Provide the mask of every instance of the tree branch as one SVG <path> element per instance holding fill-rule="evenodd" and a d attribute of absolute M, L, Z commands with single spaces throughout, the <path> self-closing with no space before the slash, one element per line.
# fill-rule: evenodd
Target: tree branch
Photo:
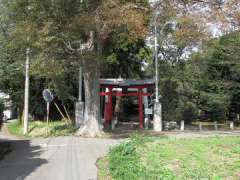
<path fill-rule="evenodd" d="M 91 31 L 90 30 L 89 37 L 86 43 L 81 43 L 81 41 L 78 41 L 79 45 L 79 47 L 78 48 L 74 48 L 71 43 L 70 41 L 66 41 L 63 39 L 62 39 L 65 46 L 67 50 L 73 53 L 81 53 L 82 55 L 83 51 L 87 52 L 88 51 L 92 51 L 94 47 L 94 33 L 95 32 Z"/>

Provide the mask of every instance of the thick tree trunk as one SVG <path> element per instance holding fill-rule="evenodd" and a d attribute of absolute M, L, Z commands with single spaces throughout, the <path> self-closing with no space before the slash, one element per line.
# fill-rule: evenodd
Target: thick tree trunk
<path fill-rule="evenodd" d="M 85 100 L 85 104 L 84 121 L 83 126 L 78 130 L 77 135 L 91 137 L 101 136 L 102 135 L 102 131 L 100 127 L 100 106 L 99 85 L 99 71 L 100 73 L 99 66 L 99 61 L 94 58 L 96 60 L 90 59 L 86 60 L 83 62 L 84 70 L 84 80 Z"/>

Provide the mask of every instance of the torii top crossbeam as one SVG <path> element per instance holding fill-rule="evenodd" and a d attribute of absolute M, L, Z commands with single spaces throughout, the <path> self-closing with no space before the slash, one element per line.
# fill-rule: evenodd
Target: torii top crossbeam
<path fill-rule="evenodd" d="M 125 87 L 134 88 L 132 87 L 141 88 L 145 88 L 153 86 L 155 83 L 156 82 L 152 79 L 139 80 L 131 79 L 100 79 L 100 83 L 101 87 L 111 87 L 109 86 L 116 87 Z"/>

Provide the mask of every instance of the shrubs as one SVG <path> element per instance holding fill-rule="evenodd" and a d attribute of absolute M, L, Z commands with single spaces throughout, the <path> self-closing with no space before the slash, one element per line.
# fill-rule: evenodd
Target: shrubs
<path fill-rule="evenodd" d="M 111 150 L 109 154 L 109 168 L 113 179 L 126 179 L 137 180 L 144 176 L 145 172 L 145 168 L 144 167 L 141 163 L 139 154 L 137 152 L 137 148 L 138 146 L 142 146 L 144 143 L 144 138 L 143 138 L 139 136 L 136 135 L 132 136 L 130 141 L 121 144 L 117 146 L 112 149 Z"/>
<path fill-rule="evenodd" d="M 210 119 L 214 121 L 221 121 L 225 120 L 227 115 L 228 109 L 226 105 L 220 101 L 216 100 L 209 102 L 209 107 L 208 111 Z"/>
<path fill-rule="evenodd" d="M 181 104 L 177 110 L 178 118 L 179 120 L 183 120 L 187 123 L 191 123 L 190 122 L 197 119 L 198 117 L 198 110 L 197 106 L 193 103 L 188 101 L 189 102 L 183 103 Z"/>
<path fill-rule="evenodd" d="M 61 121 L 49 122 L 49 124 L 48 126 L 46 122 L 38 121 L 30 121 L 29 124 L 29 128 L 30 130 L 28 134 L 26 135 L 29 137 L 37 137 L 56 136 L 66 136 L 71 135 L 75 133 L 76 129 L 74 126 L 70 125 L 66 125 L 66 123 Z M 17 122 L 12 122 L 7 124 L 8 129 L 10 133 L 16 136 L 23 136 L 23 132 L 22 130 L 23 128 L 21 123 L 19 122 L 21 121 L 15 121 Z"/>
<path fill-rule="evenodd" d="M 3 114 L 4 108 L 4 104 L 3 100 L 0 99 L 0 129 L 1 131 L 1 127 L 3 122 Z"/>
<path fill-rule="evenodd" d="M 228 96 L 221 94 L 223 95 L 211 94 L 206 94 L 201 97 L 202 105 L 203 109 L 209 118 L 213 121 L 221 121 L 226 120 L 228 112 L 229 112 L 229 101 Z"/>
<path fill-rule="evenodd" d="M 162 105 L 163 103 L 163 117 L 164 121 L 176 121 L 185 120 L 186 122 L 190 122 L 197 119 L 198 111 L 198 110 L 197 106 L 186 98 L 183 100 L 179 91 L 179 83 L 177 79 L 163 79 L 161 83 Z"/>
<path fill-rule="evenodd" d="M 161 90 L 162 100 L 161 98 L 162 103 L 163 113 L 163 117 L 164 121 L 173 121 L 177 120 L 176 113 L 176 111 L 178 107 L 179 99 L 179 95 L 177 91 L 178 85 L 178 84 L 177 80 L 173 79 L 163 79 L 161 82 Z"/>

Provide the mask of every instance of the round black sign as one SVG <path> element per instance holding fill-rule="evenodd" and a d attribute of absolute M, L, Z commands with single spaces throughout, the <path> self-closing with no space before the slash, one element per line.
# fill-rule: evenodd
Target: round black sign
<path fill-rule="evenodd" d="M 44 89 L 42 93 L 43 97 L 46 102 L 52 102 L 54 98 L 53 95 L 49 89 Z"/>

